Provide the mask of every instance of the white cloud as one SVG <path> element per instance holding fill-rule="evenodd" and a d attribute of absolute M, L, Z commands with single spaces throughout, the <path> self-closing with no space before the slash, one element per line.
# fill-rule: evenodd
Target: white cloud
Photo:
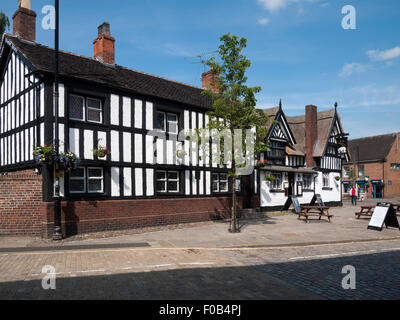
<path fill-rule="evenodd" d="M 273 12 L 286 7 L 289 3 L 302 2 L 307 2 L 314 3 L 320 1 L 318 0 L 257 0 L 257 2 L 269 11 Z"/>
<path fill-rule="evenodd" d="M 262 18 L 258 20 L 258 23 L 261 25 L 265 25 L 269 23 L 269 19 L 267 18 Z"/>
<path fill-rule="evenodd" d="M 343 77 L 350 76 L 354 73 L 358 73 L 363 72 L 367 69 L 366 68 L 363 64 L 357 63 L 349 63 L 344 65 L 340 73 L 339 72 L 339 76 Z"/>
<path fill-rule="evenodd" d="M 398 46 L 384 51 L 378 50 L 373 50 L 367 51 L 367 54 L 371 60 L 376 61 L 382 61 L 391 60 L 396 58 L 400 56 L 400 47 Z"/>

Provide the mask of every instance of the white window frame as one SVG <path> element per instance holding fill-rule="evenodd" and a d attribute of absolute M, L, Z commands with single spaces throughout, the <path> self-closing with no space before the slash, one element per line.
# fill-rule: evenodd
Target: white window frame
<path fill-rule="evenodd" d="M 169 134 L 178 134 L 179 128 L 179 118 L 177 114 L 171 113 L 167 113 L 166 116 L 166 129 Z M 172 123 L 176 125 L 176 132 L 171 132 L 169 129 L 169 123 Z M 168 116 L 170 115 L 176 117 L 176 121 L 172 121 L 168 120 Z"/>
<path fill-rule="evenodd" d="M 101 100 L 99 99 L 87 97 L 85 98 L 86 108 L 86 120 L 87 122 L 96 123 L 102 124 L 103 122 L 103 105 Z M 89 109 L 92 110 L 96 110 L 94 111 L 100 112 L 100 121 L 96 121 L 90 120 L 88 119 L 89 115 Z M 89 107 L 88 102 L 88 100 L 91 100 L 100 102 L 100 109 L 94 108 Z"/>
<path fill-rule="evenodd" d="M 103 104 L 101 99 L 86 97 L 82 95 L 74 94 L 70 94 L 69 97 L 74 96 L 74 97 L 78 97 L 83 99 L 83 107 L 82 105 L 83 111 L 82 110 L 83 115 L 83 119 L 76 118 L 72 118 L 70 114 L 68 115 L 70 120 L 94 123 L 103 124 Z M 97 111 L 101 112 L 100 113 L 100 121 L 97 121 L 89 120 L 88 117 L 89 112 L 88 111 L 89 109 Z M 89 98 L 91 100 L 100 102 L 100 109 L 88 107 L 88 102 Z"/>
<path fill-rule="evenodd" d="M 156 114 L 163 114 L 163 129 L 161 129 L 157 128 L 156 130 L 170 134 L 178 134 L 179 130 L 179 116 L 178 114 L 161 111 L 156 111 Z M 176 132 L 173 132 L 169 131 L 169 123 L 172 123 L 176 125 Z M 174 116 L 176 119 L 176 121 L 169 121 L 168 118 L 169 114 L 170 116 Z"/>
<path fill-rule="evenodd" d="M 224 193 L 229 192 L 229 181 L 228 174 L 224 173 L 214 173 L 216 172 L 212 173 L 212 180 L 211 184 L 213 185 L 216 181 L 217 183 L 217 190 L 212 190 L 212 192 L 217 193 Z M 226 190 L 224 189 L 223 191 L 221 188 L 221 183 L 226 183 Z M 221 179 L 221 175 L 226 175 L 226 179 Z M 216 175 L 217 179 L 213 179 Z"/>
<path fill-rule="evenodd" d="M 322 184 L 323 188 L 330 188 L 330 174 L 328 173 L 322 173 Z M 327 184 L 324 183 L 327 182 Z"/>
<path fill-rule="evenodd" d="M 270 188 L 273 190 L 282 190 L 282 188 L 284 177 L 283 173 L 278 172 L 274 173 L 268 173 L 276 178 L 272 181 L 270 181 Z M 279 180 L 280 184 L 277 183 Z M 277 179 L 278 175 L 280 177 Z"/>
<path fill-rule="evenodd" d="M 93 194 L 97 194 L 104 193 L 104 169 L 101 167 L 86 167 L 87 171 L 86 175 L 87 193 Z M 101 191 L 93 191 L 89 190 L 89 180 L 100 180 L 101 182 Z M 90 169 L 97 170 L 101 170 L 102 174 L 101 177 L 92 177 L 92 179 L 89 175 L 89 171 Z"/>
<path fill-rule="evenodd" d="M 84 173 L 83 177 L 71 177 L 70 175 L 69 179 L 70 181 L 73 180 L 83 180 L 83 191 L 71 191 L 71 185 L 69 188 L 69 193 L 74 194 L 82 194 L 86 193 L 86 168 L 84 167 L 79 167 L 76 169 L 83 169 L 83 173 Z"/>
<path fill-rule="evenodd" d="M 307 190 L 311 190 L 313 186 L 312 175 L 310 174 L 304 174 L 303 177 L 303 189 Z M 309 178 L 309 185 L 306 184 L 306 180 L 307 182 Z"/>
<path fill-rule="evenodd" d="M 179 171 L 175 170 L 156 170 L 156 192 L 159 193 L 179 193 L 180 189 L 180 175 Z M 168 181 L 177 182 L 177 189 L 175 190 L 169 190 L 168 185 Z M 163 191 L 159 191 L 157 188 L 158 181 L 159 182 L 164 182 L 165 186 L 165 190 Z M 165 179 L 158 179 L 157 177 L 157 173 L 158 173 L 161 172 L 165 173 Z M 168 176 L 169 173 L 176 173 L 177 177 L 176 179 L 169 179 Z"/>

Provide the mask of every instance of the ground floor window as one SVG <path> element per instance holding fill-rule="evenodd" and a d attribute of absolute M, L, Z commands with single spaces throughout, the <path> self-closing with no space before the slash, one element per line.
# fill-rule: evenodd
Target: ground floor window
<path fill-rule="evenodd" d="M 228 192 L 228 175 L 225 173 L 213 173 L 212 176 L 212 191 L 215 192 Z"/>
<path fill-rule="evenodd" d="M 71 172 L 69 175 L 69 189 L 70 193 L 76 194 L 89 193 L 104 193 L 104 175 L 103 168 L 97 167 L 79 167 Z"/>
<path fill-rule="evenodd" d="M 277 173 L 273 173 L 274 179 L 275 180 L 272 180 L 270 185 L 271 189 L 281 190 L 282 188 L 282 173 L 275 172 Z"/>
<path fill-rule="evenodd" d="M 330 187 L 329 174 L 330 173 L 324 173 L 322 174 L 323 186 L 324 188 L 328 188 Z"/>
<path fill-rule="evenodd" d="M 312 188 L 312 175 L 308 174 L 304 174 L 303 177 L 303 188 L 307 190 L 313 189 Z"/>
<path fill-rule="evenodd" d="M 177 171 L 157 170 L 156 174 L 156 178 L 157 192 L 162 193 L 175 193 L 179 192 L 179 172 Z"/>

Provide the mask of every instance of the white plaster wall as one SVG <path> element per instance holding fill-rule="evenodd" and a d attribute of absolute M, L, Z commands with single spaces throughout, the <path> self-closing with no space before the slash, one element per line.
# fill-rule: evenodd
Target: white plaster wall
<path fill-rule="evenodd" d="M 111 167 L 111 193 L 112 197 L 119 197 L 120 195 L 120 172 L 118 167 Z"/>
<path fill-rule="evenodd" d="M 111 94 L 110 113 L 110 121 L 112 125 L 119 125 L 119 96 L 117 95 Z"/>
<path fill-rule="evenodd" d="M 143 169 L 141 168 L 135 168 L 135 190 L 136 196 L 143 196 L 144 193 L 143 188 Z"/>
<path fill-rule="evenodd" d="M 130 168 L 124 168 L 123 171 L 124 183 L 123 181 L 124 189 L 124 196 L 127 197 L 132 196 L 132 169 Z"/>
<path fill-rule="evenodd" d="M 141 129 L 143 125 L 143 119 L 142 115 L 143 109 L 143 104 L 141 100 L 135 100 L 135 112 L 134 117 L 135 123 L 135 127 Z"/>
<path fill-rule="evenodd" d="M 123 97 L 123 126 L 128 127 L 132 126 L 131 125 L 131 99 L 128 97 Z"/>
<path fill-rule="evenodd" d="M 120 161 L 120 157 L 119 138 L 119 132 L 117 131 L 111 131 L 111 143 L 110 147 L 111 155 L 111 160 L 114 161 Z"/>

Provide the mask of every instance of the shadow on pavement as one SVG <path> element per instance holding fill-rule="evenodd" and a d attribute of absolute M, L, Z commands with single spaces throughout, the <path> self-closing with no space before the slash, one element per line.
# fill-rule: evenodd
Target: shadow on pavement
<path fill-rule="evenodd" d="M 214 300 L 225 300 L 314 299 L 400 299 L 400 274 L 399 270 L 400 260 L 400 251 L 364 255 L 258 265 L 253 266 L 183 269 L 178 269 L 159 271 L 112 274 L 66 278 L 58 277 L 56 283 L 57 289 L 53 291 L 46 291 L 41 288 L 41 280 L 21 281 L 0 283 L 0 299 L 103 299 L 167 300 L 196 300 L 201 299 Z M 353 265 L 356 269 L 356 290 L 344 290 L 341 285 L 343 277 L 347 275 L 342 273 L 342 268 L 347 265 Z"/>

